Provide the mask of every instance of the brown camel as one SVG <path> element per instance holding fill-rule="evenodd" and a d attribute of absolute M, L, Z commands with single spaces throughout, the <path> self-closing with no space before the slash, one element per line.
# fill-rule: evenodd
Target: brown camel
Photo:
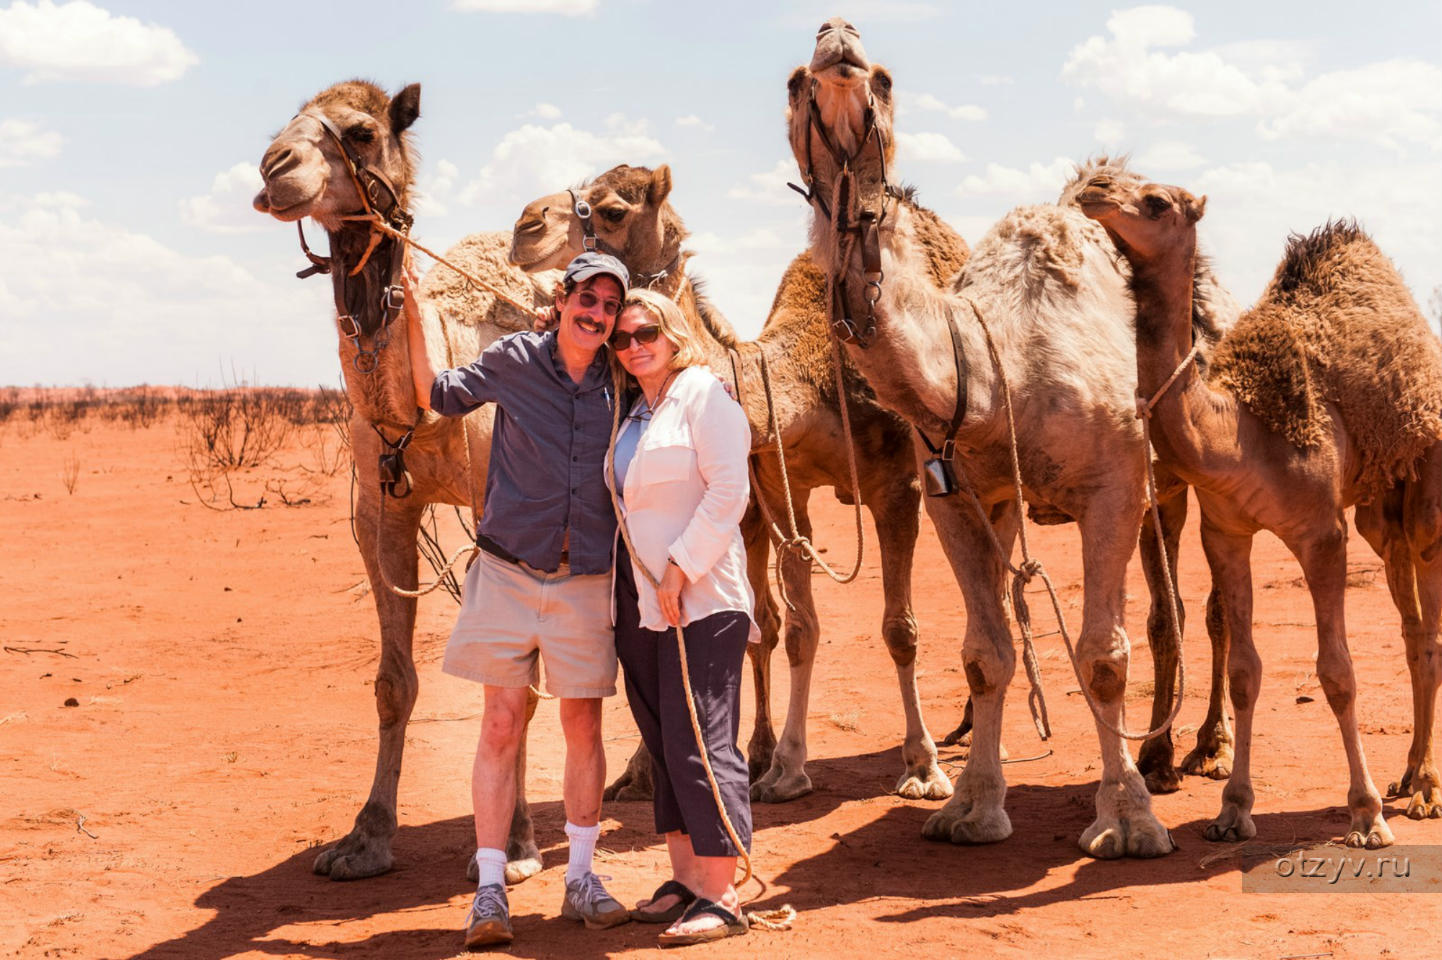
<path fill-rule="evenodd" d="M 1404 635 L 1414 688 L 1414 740 L 1400 791 L 1413 790 L 1407 813 L 1416 818 L 1442 815 L 1431 732 L 1442 653 L 1437 636 L 1442 583 L 1442 350 L 1393 265 L 1354 223 L 1330 223 L 1308 236 L 1293 236 L 1267 291 L 1219 346 L 1204 370 L 1183 361 L 1191 355 L 1190 316 L 1196 227 L 1206 204 L 1184 190 L 1112 173 L 1094 177 L 1079 194 L 1083 211 L 1104 225 L 1132 265 L 1137 303 L 1138 376 L 1141 395 L 1152 396 L 1180 370 L 1154 408 L 1151 434 L 1159 458 L 1199 492 L 1203 543 L 1220 586 L 1231 639 L 1229 670 L 1237 727 L 1236 760 L 1219 815 L 1205 831 L 1211 840 L 1245 840 L 1255 835 L 1249 746 L 1262 665 L 1253 641 L 1249 555 L 1253 535 L 1262 528 L 1275 533 L 1299 559 L 1312 594 L 1318 630 L 1317 675 L 1341 729 L 1349 770 L 1347 846 L 1388 846 L 1393 840 L 1366 765 L 1355 714 L 1356 683 L 1345 632 L 1346 506 L 1370 500 L 1358 522 L 1385 560 L 1393 596 L 1403 613 Z"/>
<path fill-rule="evenodd" d="M 511 259 L 529 270 L 556 267 L 582 252 L 588 226 L 598 247 L 625 261 L 635 280 L 674 297 L 707 338 L 711 368 L 722 379 L 734 379 L 728 347 L 739 352 L 740 395 L 755 438 L 756 494 L 787 527 L 783 484 L 760 369 L 761 356 L 766 359 L 798 529 L 806 536 L 812 535 L 807 505 L 812 490 L 829 486 L 849 504 L 852 486 L 826 328 L 825 280 L 806 255 L 796 258 L 783 277 L 770 315 L 757 341 L 739 344 L 729 324 L 707 300 L 687 266 L 686 226 L 669 201 L 673 177 L 667 165 L 652 169 L 621 165 L 580 188 L 543 197 L 529 203 L 515 225 Z M 902 797 L 943 799 L 952 787 L 937 765 L 935 746 L 923 720 L 915 676 L 917 628 L 910 604 L 911 565 L 918 528 L 920 488 L 906 423 L 882 408 L 849 364 L 845 371 L 862 503 L 871 511 L 879 543 L 885 599 L 881 632 L 897 671 L 906 729 L 902 753 L 904 768 L 895 789 Z M 819 638 L 819 623 L 811 593 L 811 562 L 797 552 L 785 550 L 781 566 L 787 597 L 795 607 L 786 616 L 786 647 L 791 669 L 790 698 L 780 742 L 776 741 L 770 718 L 769 660 L 778 639 L 778 607 L 768 584 L 770 539 L 764 516 L 754 500 L 742 524 L 748 547 L 748 567 L 764 641 L 751 649 L 757 701 L 756 722 L 748 749 L 755 801 L 778 802 L 801 796 L 813 788 L 805 767 L 810 684 Z M 940 287 L 962 267 L 968 252 L 965 242 L 938 221 L 927 250 L 929 277 Z M 635 757 L 616 794 L 625 798 L 647 792 L 649 764 L 642 749 Z M 579 201 L 590 208 L 589 225 L 575 212 Z"/>
<path fill-rule="evenodd" d="M 925 278 L 920 227 L 934 216 L 888 186 L 894 150 L 892 76 L 869 62 L 854 28 L 837 18 L 821 26 L 811 64 L 795 69 L 789 80 L 789 142 L 813 199 L 812 253 L 836 291 L 834 314 L 851 328 L 846 349 L 883 404 L 899 412 L 947 455 L 947 433 L 955 435 L 955 460 L 982 505 L 983 520 L 965 492 L 927 498 L 928 510 L 966 601 L 967 617 L 963 662 L 976 718 L 972 748 L 951 800 L 925 823 L 923 836 L 959 843 L 998 842 L 1011 834 L 1000 755 L 1001 712 L 1016 660 L 1004 605 L 1005 571 L 991 536 L 1009 553 L 1022 519 L 1015 505 L 1011 450 L 1001 377 L 1009 382 L 1022 484 L 1028 502 L 1077 520 L 1085 565 L 1083 616 L 1076 648 L 1078 674 L 1096 715 L 1103 765 L 1094 821 L 1080 837 L 1080 848 L 1097 857 L 1159 856 L 1174 849 L 1168 833 L 1151 811 L 1149 792 L 1120 734 L 1129 655 L 1124 623 L 1124 578 L 1143 512 L 1143 444 L 1134 412 L 1135 349 L 1127 281 L 1107 236 L 1075 209 L 1051 205 L 1018 208 L 1002 218 L 975 247 L 952 292 L 939 292 Z"/>
<path fill-rule="evenodd" d="M 1205 621 L 1211 648 L 1211 678 L 1207 715 L 1197 730 L 1195 746 L 1175 768 L 1171 728 L 1142 743 L 1136 762 L 1152 794 L 1179 790 L 1181 772 L 1222 780 L 1230 776 L 1234 741 L 1227 711 L 1227 637 L 1218 592 L 1214 586 L 1207 599 Z M 1183 632 L 1173 629 L 1165 593 L 1167 577 L 1160 563 L 1154 525 L 1149 517 L 1143 519 L 1140 537 L 1140 554 L 1151 597 L 1146 636 L 1153 655 L 1154 681 L 1153 708 L 1149 724 L 1153 729 L 1163 723 L 1175 695 L 1176 670 L 1179 654 L 1174 638 Z M 1239 305 L 1217 278 L 1208 257 L 1196 256 L 1192 323 L 1196 341 L 1210 351 L 1241 314 Z M 1187 486 L 1156 462 L 1159 510 L 1167 559 L 1175 590 L 1181 533 L 1188 514 Z M 1079 190 L 1094 176 L 1127 167 L 1125 159 L 1102 156 L 1079 166 L 1074 177 L 1063 189 L 1057 203 L 1077 207 Z M 1177 611 L 1186 623 L 1179 589 L 1174 595 Z"/>
<path fill-rule="evenodd" d="M 329 234 L 337 312 L 352 317 L 338 321 L 340 362 L 354 413 L 350 428 L 358 482 L 354 526 L 375 601 L 381 632 L 381 655 L 374 687 L 380 732 L 372 790 L 349 835 L 319 854 L 313 870 L 337 880 L 373 876 L 392 867 L 391 841 L 397 828 L 396 803 L 405 732 L 418 690 L 412 647 L 417 600 L 397 595 L 387 585 L 414 590 L 418 580 L 416 538 L 427 504 L 478 505 L 485 485 L 493 412 L 488 406 L 459 422 L 417 410 L 405 334 L 390 327 L 399 312 L 386 293 L 399 283 L 400 256 L 386 237 L 365 255 L 374 238 L 366 224 L 341 219 L 364 208 L 340 145 L 319 119 L 323 116 L 366 169 L 380 173 L 394 192 L 397 208 L 406 210 L 414 169 L 408 129 L 419 116 L 419 85 L 407 86 L 392 99 L 373 84 L 354 80 L 334 85 L 307 102 L 268 146 L 260 165 L 264 185 L 253 201 L 256 209 L 288 223 L 312 217 Z M 438 266 L 425 277 L 427 341 L 436 367 L 466 363 L 498 336 L 530 326 L 531 316 L 475 288 L 447 268 Z M 528 305 L 548 303 L 555 275 L 528 276 L 505 262 L 508 235 L 495 233 L 468 236 L 447 257 Z M 517 763 L 517 798 L 508 846 L 507 880 L 518 883 L 541 869 L 524 791 L 524 742 Z M 382 490 L 381 457 L 393 454 L 404 436 L 403 472 L 395 498 Z M 346 276 L 363 261 L 357 276 Z"/>

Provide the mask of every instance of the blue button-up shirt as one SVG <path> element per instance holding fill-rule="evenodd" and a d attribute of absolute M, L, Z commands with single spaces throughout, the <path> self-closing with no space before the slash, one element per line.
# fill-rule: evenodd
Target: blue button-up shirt
<path fill-rule="evenodd" d="M 470 365 L 440 372 L 431 388 L 431 407 L 446 416 L 462 416 L 484 403 L 494 402 L 497 406 L 480 533 L 534 568 L 550 572 L 559 569 L 563 544 L 569 530 L 569 561 L 573 574 L 597 574 L 610 572 L 616 521 L 602 473 L 612 419 L 612 386 L 604 349 L 588 369 L 578 385 L 570 378 L 558 356 L 555 333 L 519 332 L 496 341 Z"/>

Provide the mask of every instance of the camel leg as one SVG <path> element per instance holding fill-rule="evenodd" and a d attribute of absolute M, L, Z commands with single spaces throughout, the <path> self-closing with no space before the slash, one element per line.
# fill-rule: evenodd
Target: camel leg
<path fill-rule="evenodd" d="M 809 695 L 819 637 L 819 625 L 811 589 L 811 561 L 795 552 L 789 550 L 782 561 L 782 574 L 787 596 L 795 608 L 788 612 L 785 625 L 785 645 L 790 668 L 790 693 L 784 726 L 768 771 L 750 787 L 752 801 L 768 803 L 784 802 L 807 794 L 814 788 L 805 768 L 807 756 L 806 724 L 809 708 Z M 809 539 L 812 534 L 806 500 L 809 491 L 792 489 L 798 530 Z"/>
<path fill-rule="evenodd" d="M 1150 510 L 1143 517 L 1139 542 L 1142 565 L 1151 600 L 1147 624 L 1147 635 L 1154 662 L 1154 688 L 1153 705 L 1149 727 L 1154 729 L 1166 719 L 1176 692 L 1176 672 L 1179 653 L 1176 638 L 1184 632 L 1185 614 L 1180 594 L 1177 566 L 1180 536 L 1187 517 L 1187 488 L 1183 486 L 1171 497 L 1160 502 L 1158 508 L 1164 540 L 1159 546 Z M 1173 731 L 1169 728 L 1143 743 L 1138 753 L 1137 766 L 1152 794 L 1175 792 L 1180 786 L 1180 776 L 1174 765 Z M 1181 623 L 1174 632 L 1166 591 L 1172 590 Z M 1171 576 L 1171 585 L 1161 564 L 1161 551 L 1164 547 Z"/>
<path fill-rule="evenodd" d="M 771 710 L 771 661 L 773 652 L 779 642 L 781 621 L 776 600 L 770 588 L 770 538 L 764 520 L 753 498 L 741 523 L 747 554 L 747 571 L 755 602 L 754 618 L 761 635 L 759 643 L 748 644 L 747 652 L 752 665 L 756 708 L 752 734 L 747 749 L 749 775 L 753 782 L 770 769 L 776 743 Z"/>
<path fill-rule="evenodd" d="M 1207 714 L 1197 733 L 1196 745 L 1183 759 L 1179 768 L 1182 773 L 1216 779 L 1227 779 L 1231 774 L 1234 756 L 1234 738 L 1226 706 L 1229 696 L 1228 661 L 1230 640 L 1220 593 L 1213 573 L 1213 586 L 1206 601 L 1205 622 L 1211 650 L 1211 672 Z"/>
<path fill-rule="evenodd" d="M 1012 828 L 1004 807 L 1006 785 L 1001 766 L 1001 723 L 1006 691 L 1015 672 L 1016 657 L 1002 600 L 1005 585 L 1004 570 L 981 523 L 969 503 L 960 496 L 927 499 L 927 508 L 965 599 L 967 620 L 962 656 L 975 721 L 970 752 L 951 799 L 925 822 L 922 833 L 926 839 L 969 844 L 997 842 L 1011 836 Z M 1020 519 L 1013 505 L 1006 504 L 993 511 L 992 520 L 1004 549 L 1012 547 Z"/>
<path fill-rule="evenodd" d="M 639 801 L 652 799 L 654 794 L 650 753 L 643 743 L 638 745 L 629 759 L 624 770 L 603 792 L 603 801 Z"/>
<path fill-rule="evenodd" d="M 1218 591 L 1229 637 L 1228 670 L 1229 692 L 1236 719 L 1236 741 L 1233 767 L 1222 797 L 1222 807 L 1218 815 L 1205 829 L 1204 834 L 1210 841 L 1245 841 L 1255 836 L 1256 829 L 1251 816 L 1254 794 L 1250 776 L 1250 759 L 1255 703 L 1260 689 L 1261 663 L 1252 638 L 1252 590 L 1250 564 L 1251 534 L 1227 534 L 1210 524 L 1204 509 L 1201 527 L 1202 545 Z"/>
<path fill-rule="evenodd" d="M 1135 527 L 1117 527 L 1115 517 L 1128 515 L 1126 509 L 1115 509 L 1098 497 L 1078 521 L 1082 539 L 1084 582 L 1082 626 L 1075 647 L 1081 681 L 1095 702 L 1103 774 L 1095 799 L 1096 819 L 1081 835 L 1078 846 L 1089 855 L 1102 859 L 1158 857 L 1174 851 L 1170 833 L 1153 814 L 1147 786 L 1132 759 L 1124 739 L 1101 722 L 1119 730 L 1125 722 L 1124 700 L 1129 666 L 1129 642 L 1124 628 L 1126 567 L 1135 545 Z"/>
<path fill-rule="evenodd" d="M 1413 734 L 1405 772 L 1394 792 L 1399 795 L 1410 795 L 1406 812 L 1411 819 L 1442 818 L 1442 781 L 1432 752 L 1438 687 L 1442 684 L 1442 644 L 1439 640 L 1439 617 L 1442 613 L 1442 446 L 1434 447 L 1422 464 L 1419 479 L 1407 483 L 1404 507 L 1405 533 L 1410 549 L 1418 597 L 1418 615 L 1414 623 L 1415 629 L 1405 632 L 1406 654 L 1413 687 L 1414 711 Z"/>
<path fill-rule="evenodd" d="M 1373 849 L 1390 845 L 1394 840 L 1382 814 L 1380 796 L 1368 773 L 1356 715 L 1356 680 L 1345 631 L 1346 523 L 1344 514 L 1338 509 L 1334 527 L 1292 547 L 1300 562 L 1313 600 L 1318 634 L 1317 677 L 1340 728 L 1349 771 L 1348 804 L 1351 822 L 1345 841 L 1347 846 Z"/>
<path fill-rule="evenodd" d="M 906 727 L 902 753 L 904 768 L 894 792 L 910 799 L 945 799 L 952 795 L 952 785 L 937 763 L 936 746 L 924 722 L 916 680 L 917 626 L 910 600 L 912 566 L 919 529 L 920 488 L 915 479 L 903 484 L 894 475 L 883 489 L 873 491 L 865 498 L 877 533 L 882 569 L 884 608 L 882 635 L 896 669 Z"/>

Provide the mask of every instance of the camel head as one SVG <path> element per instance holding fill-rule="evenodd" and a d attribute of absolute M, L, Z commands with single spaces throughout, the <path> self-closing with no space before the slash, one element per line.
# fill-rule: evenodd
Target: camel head
<path fill-rule="evenodd" d="M 510 261 L 531 273 L 563 266 L 585 250 L 585 225 L 576 207 L 589 208 L 596 248 L 616 256 L 632 270 L 633 282 L 642 281 L 642 275 L 677 269 L 686 232 L 683 223 L 668 200 L 673 185 L 670 167 L 664 164 L 654 169 L 624 165 L 614 167 L 583 186 L 541 197 L 527 205 L 514 225 Z"/>
<path fill-rule="evenodd" d="M 787 117 L 789 140 L 804 181 L 813 196 L 829 203 L 838 175 L 844 165 L 857 174 L 862 183 L 880 187 L 894 158 L 892 77 L 887 69 L 869 62 L 856 28 L 841 18 L 831 18 L 820 27 L 811 64 L 797 67 L 789 77 Z"/>
<path fill-rule="evenodd" d="M 420 84 L 407 85 L 393 99 L 372 83 L 356 80 L 335 84 L 306 103 L 272 141 L 259 166 L 265 184 L 252 202 L 256 210 L 288 223 L 310 215 L 328 231 L 337 232 L 343 224 L 339 218 L 365 209 L 340 146 L 317 118 L 322 114 L 340 135 L 348 149 L 361 159 L 367 168 L 382 174 L 394 187 L 401 208 L 407 207 L 407 193 L 413 177 L 413 161 L 405 132 L 419 116 Z"/>
<path fill-rule="evenodd" d="M 1147 181 L 1118 165 L 1102 167 L 1069 188 L 1070 198 L 1084 214 L 1102 225 L 1125 256 L 1134 263 L 1153 261 L 1169 251 L 1184 251 L 1188 257 L 1195 249 L 1196 222 L 1204 215 L 1206 197 L 1198 198 L 1182 188 Z"/>

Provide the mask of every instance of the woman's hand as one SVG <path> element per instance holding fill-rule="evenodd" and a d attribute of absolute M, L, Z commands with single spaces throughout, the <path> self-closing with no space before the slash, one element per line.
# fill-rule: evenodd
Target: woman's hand
<path fill-rule="evenodd" d="M 680 604 L 680 593 L 685 581 L 685 576 L 681 568 L 672 561 L 668 561 L 657 591 L 659 604 L 663 617 L 670 626 L 679 626 L 681 617 Z"/>

